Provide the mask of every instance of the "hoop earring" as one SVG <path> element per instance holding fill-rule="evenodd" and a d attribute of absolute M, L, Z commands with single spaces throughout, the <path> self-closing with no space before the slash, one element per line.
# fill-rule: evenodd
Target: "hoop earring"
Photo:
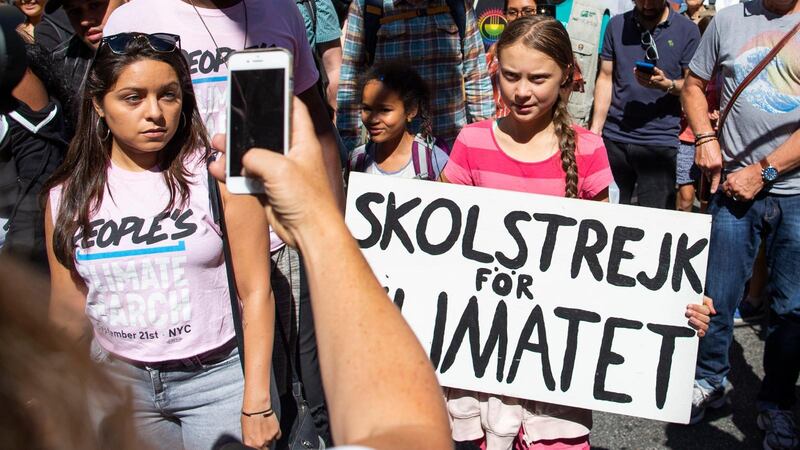
<path fill-rule="evenodd" d="M 104 142 L 109 138 L 110 134 L 110 127 L 109 129 L 106 123 L 106 130 L 107 130 L 104 137 L 103 138 L 100 134 L 101 123 L 105 122 L 103 118 L 102 117 L 98 117 L 96 127 L 96 134 L 98 138 L 99 138 L 101 142 Z"/>
<path fill-rule="evenodd" d="M 181 121 L 179 124 L 179 128 L 183 127 L 188 125 L 188 123 L 185 116 L 185 114 L 182 110 L 181 115 Z"/>

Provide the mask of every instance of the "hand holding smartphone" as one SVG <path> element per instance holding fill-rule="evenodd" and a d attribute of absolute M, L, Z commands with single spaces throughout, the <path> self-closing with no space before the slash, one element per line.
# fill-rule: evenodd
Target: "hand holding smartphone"
<path fill-rule="evenodd" d="M 228 191 L 235 194 L 263 193 L 261 181 L 243 176 L 242 157 L 252 147 L 286 154 L 289 148 L 292 89 L 292 54 L 286 50 L 279 48 L 266 49 L 248 50 L 233 53 L 228 61 L 230 71 L 227 104 L 228 131 L 227 136 L 226 180 Z"/>

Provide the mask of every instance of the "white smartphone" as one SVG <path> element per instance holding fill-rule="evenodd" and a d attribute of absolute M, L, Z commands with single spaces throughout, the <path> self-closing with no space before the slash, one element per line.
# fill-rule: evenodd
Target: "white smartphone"
<path fill-rule="evenodd" d="M 227 131 L 226 185 L 229 192 L 237 194 L 263 193 L 263 184 L 258 180 L 243 176 L 242 158 L 246 152 L 252 148 L 264 149 L 284 154 L 288 152 L 289 142 L 292 90 L 292 56 L 290 52 L 281 48 L 246 50 L 233 53 L 228 60 L 229 72 L 229 81 L 227 97 Z"/>

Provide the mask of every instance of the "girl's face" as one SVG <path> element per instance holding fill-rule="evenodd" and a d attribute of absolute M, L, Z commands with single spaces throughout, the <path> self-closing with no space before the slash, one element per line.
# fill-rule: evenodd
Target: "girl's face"
<path fill-rule="evenodd" d="M 500 51 L 499 58 L 500 73 L 499 80 L 500 92 L 503 99 L 510 108 L 513 119 L 523 123 L 532 122 L 552 113 L 554 105 L 558 101 L 561 87 L 565 80 L 566 74 L 553 59 L 541 52 L 527 47 L 519 42 Z"/>
<path fill-rule="evenodd" d="M 28 17 L 41 17 L 44 11 L 44 6 L 47 0 L 15 0 L 15 5 Z"/>
<path fill-rule="evenodd" d="M 180 125 L 182 108 L 182 94 L 178 76 L 174 69 L 167 63 L 150 59 L 143 59 L 130 64 L 122 70 L 116 82 L 105 95 L 100 104 L 95 103 L 95 108 L 100 116 L 104 118 L 116 146 L 127 152 L 140 153 L 153 153 L 162 150 L 172 138 Z"/>
<path fill-rule="evenodd" d="M 362 98 L 361 113 L 361 119 L 369 134 L 372 141 L 376 143 L 383 143 L 399 137 L 406 131 L 406 126 L 409 120 L 414 117 L 416 111 L 407 112 L 402 100 L 397 93 L 385 88 L 382 82 L 375 80 L 371 80 L 364 86 Z"/>

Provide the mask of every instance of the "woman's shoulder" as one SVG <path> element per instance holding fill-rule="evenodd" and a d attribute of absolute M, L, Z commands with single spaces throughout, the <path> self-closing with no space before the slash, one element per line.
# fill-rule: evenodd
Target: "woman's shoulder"
<path fill-rule="evenodd" d="M 456 141 L 463 145 L 471 147 L 476 145 L 479 145 L 483 142 L 487 142 L 492 140 L 492 127 L 495 119 L 487 119 L 474 123 L 468 124 L 462 128 L 457 137 Z"/>
<path fill-rule="evenodd" d="M 575 131 L 576 149 L 576 154 L 589 157 L 595 154 L 596 151 L 600 150 L 605 151 L 605 146 L 602 137 L 578 125 L 573 125 L 573 130 Z"/>

